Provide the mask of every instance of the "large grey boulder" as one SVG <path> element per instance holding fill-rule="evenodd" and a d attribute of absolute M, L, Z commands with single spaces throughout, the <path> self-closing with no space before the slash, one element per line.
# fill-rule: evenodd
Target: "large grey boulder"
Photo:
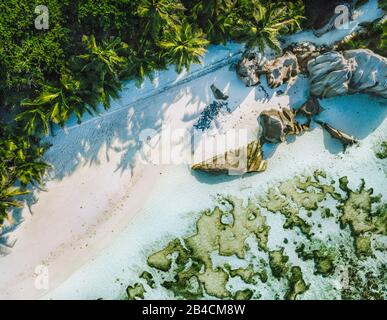
<path fill-rule="evenodd" d="M 347 60 L 338 52 L 332 51 L 334 52 L 328 52 L 317 57 L 309 61 L 308 66 L 308 71 L 310 75 L 311 93 L 312 95 L 326 98 L 344 94 L 348 92 L 349 88 L 349 81 L 351 77 L 351 73 L 352 69 Z"/>
<path fill-rule="evenodd" d="M 382 97 L 387 98 L 387 59 L 378 55 L 367 49 L 360 49 L 356 50 L 349 50 L 342 53 L 331 51 L 309 61 L 308 66 L 308 71 L 310 75 L 311 94 L 323 98 L 327 98 L 350 93 L 359 93 L 363 92 L 377 95 Z"/>
<path fill-rule="evenodd" d="M 355 92 L 364 92 L 381 96 L 382 97 L 387 98 L 387 59 L 374 53 L 370 50 L 364 49 L 354 50 L 344 51 L 343 54 L 344 58 L 347 59 L 352 67 L 352 76 L 349 85 L 350 91 Z"/>

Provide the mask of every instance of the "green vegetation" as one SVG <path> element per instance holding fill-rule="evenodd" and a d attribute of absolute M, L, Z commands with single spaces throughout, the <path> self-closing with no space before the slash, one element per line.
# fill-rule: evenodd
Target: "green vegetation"
<path fill-rule="evenodd" d="M 128 300 L 133 300 L 144 299 L 144 297 L 145 289 L 143 285 L 139 283 L 136 284 L 127 288 L 127 292 Z"/>
<path fill-rule="evenodd" d="M 287 264 L 289 257 L 285 255 L 284 254 L 284 247 L 279 250 L 271 251 L 269 254 L 269 263 L 272 273 L 274 277 L 279 279 L 285 276 L 286 276 L 287 273 L 289 269 L 289 267 Z"/>
<path fill-rule="evenodd" d="M 362 48 L 363 49 L 369 49 L 387 58 L 387 20 L 383 18 L 377 21 L 369 22 L 360 25 L 364 28 L 359 32 L 354 34 L 343 41 L 338 45 L 338 50 L 349 50 Z M 379 7 L 387 14 L 387 2 L 383 0 L 379 0 Z M 368 1 L 363 0 L 359 0 L 355 2 L 355 6 L 357 7 L 363 4 Z"/>
<path fill-rule="evenodd" d="M 354 36 L 347 39 L 340 43 L 338 49 L 341 50 L 349 50 L 362 48 L 363 49 L 369 49 L 387 58 L 387 20 L 384 21 L 363 23 L 363 30 Z"/>
<path fill-rule="evenodd" d="M 278 47 L 277 36 L 298 29 L 303 11 L 302 1 L 281 0 L 275 2 L 264 0 L 117 0 L 96 1 L 48 0 L 43 3 L 49 10 L 49 28 L 41 30 L 35 29 L 36 7 L 42 4 L 40 0 L 9 0 L 0 2 L 0 116 L 3 122 L 0 127 L 0 137 L 7 137 L 8 146 L 1 142 L 0 164 L 2 172 L 2 179 L 0 187 L 1 200 L 0 222 L 6 217 L 9 210 L 17 204 L 13 198 L 26 192 L 16 186 L 40 181 L 45 165 L 39 161 L 45 149 L 38 144 L 41 137 L 50 133 L 52 125 L 64 126 L 69 117 L 76 117 L 79 123 L 85 113 L 96 114 L 100 105 L 109 109 L 111 99 L 117 98 L 124 80 L 134 80 L 140 83 L 147 77 L 152 78 L 153 71 L 165 69 L 170 64 L 175 64 L 178 72 L 194 63 L 198 63 L 209 43 L 225 43 L 230 40 L 247 41 L 247 45 L 266 44 L 272 47 Z M 26 155 L 25 159 L 10 160 L 8 152 L 13 152 L 13 144 Z M 9 130 L 16 134 L 10 137 Z"/>
<path fill-rule="evenodd" d="M 341 215 L 339 220 L 342 228 L 349 227 L 354 238 L 354 244 L 357 250 L 357 254 L 360 256 L 367 256 L 371 255 L 371 251 L 370 236 L 373 234 L 387 235 L 387 204 L 380 204 L 381 200 L 381 196 L 373 196 L 373 188 L 367 189 L 365 187 L 365 183 L 363 180 L 358 190 L 353 191 L 348 186 L 348 179 L 344 177 L 340 179 L 340 188 L 347 193 L 347 196 L 339 207 L 342 214 Z"/>
<path fill-rule="evenodd" d="M 291 268 L 291 275 L 289 279 L 289 287 L 287 292 L 285 296 L 285 299 L 290 300 L 294 300 L 298 297 L 297 296 L 302 294 L 308 290 L 309 289 L 309 285 L 304 281 L 302 274 L 301 268 L 297 266 L 295 266 Z"/>
<path fill-rule="evenodd" d="M 314 263 L 314 272 L 325 277 L 333 274 L 335 270 L 336 255 L 335 250 L 329 247 L 318 241 L 314 241 L 310 243 L 309 242 L 308 247 L 303 243 L 296 248 L 296 252 L 300 258 L 304 260 L 304 261 L 313 259 Z"/>
<path fill-rule="evenodd" d="M 379 196 L 374 198 L 370 189 L 366 189 L 364 182 L 357 191 L 350 189 L 347 178 L 343 177 L 336 182 L 329 179 L 323 172 L 317 171 L 312 177 L 299 177 L 279 183 L 264 196 L 246 201 L 230 196 L 218 196 L 214 209 L 202 212 L 195 223 L 196 229 L 193 234 L 181 239 L 173 239 L 162 249 L 148 256 L 148 269 L 139 276 L 148 284 L 143 288 L 147 291 L 165 289 L 176 298 L 189 299 L 201 299 L 209 296 L 221 299 L 299 299 L 308 294 L 329 299 L 384 299 L 387 293 L 386 288 L 384 258 L 375 253 L 378 241 L 385 242 L 386 230 L 386 205 Z M 313 232 L 301 233 L 286 225 L 269 225 L 268 215 L 276 215 L 287 220 L 283 213 L 284 208 L 296 208 L 300 211 L 307 210 L 313 214 L 305 219 L 305 223 L 312 226 L 312 221 L 329 222 L 325 236 L 316 236 Z M 286 237 L 292 237 L 295 247 L 290 243 L 278 246 Z M 327 216 L 327 202 L 331 202 L 329 213 Z M 222 259 L 213 259 L 217 256 Z"/>
<path fill-rule="evenodd" d="M 0 212 L 0 226 L 7 217 L 9 210 L 14 207 L 20 207 L 20 203 L 14 198 L 27 193 L 26 188 L 28 184 L 40 183 L 47 165 L 39 160 L 44 153 L 45 147 L 39 146 L 36 138 L 32 137 L 24 137 L 18 130 L 12 130 L 6 126 L 0 123 Z"/>
<path fill-rule="evenodd" d="M 387 157 L 387 141 L 383 141 L 381 144 L 380 148 L 376 153 L 376 157 L 380 159 L 386 159 Z"/>
<path fill-rule="evenodd" d="M 327 195 L 329 195 L 335 199 L 338 199 L 339 195 L 335 191 L 334 187 L 329 184 L 321 184 L 318 179 L 326 177 L 323 172 L 315 172 L 314 177 L 309 177 L 304 180 L 298 178 L 283 182 L 276 188 L 270 188 L 265 197 L 259 199 L 259 205 L 273 213 L 281 213 L 286 219 L 284 226 L 285 229 L 293 229 L 296 227 L 306 236 L 311 236 L 311 225 L 301 218 L 299 214 L 303 208 L 309 212 L 317 209 L 319 204 L 326 199 Z"/>

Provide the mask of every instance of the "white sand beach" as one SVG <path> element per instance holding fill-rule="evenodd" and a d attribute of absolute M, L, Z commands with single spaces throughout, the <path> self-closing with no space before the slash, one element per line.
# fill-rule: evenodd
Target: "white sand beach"
<path fill-rule="evenodd" d="M 151 244 L 166 238 L 172 233 L 185 231 L 194 217 L 188 214 L 211 206 L 211 200 L 218 192 L 247 195 L 274 182 L 309 170 L 324 168 L 332 175 L 349 174 L 357 180 L 367 176 L 373 177 L 373 186 L 377 192 L 387 196 L 385 188 L 385 172 L 378 172 L 378 163 L 373 151 L 375 145 L 387 136 L 387 112 L 385 100 L 358 95 L 321 100 L 324 111 L 319 118 L 356 137 L 361 142 L 359 147 L 350 148 L 344 154 L 340 144 L 316 126 L 312 131 L 280 145 L 267 147 L 264 152 L 269 161 L 268 170 L 261 174 L 232 177 L 213 177 L 192 173 L 188 162 L 173 165 L 141 163 L 139 156 L 153 145 L 152 159 L 160 159 L 158 136 L 144 144 L 144 129 L 160 135 L 169 130 L 191 130 L 204 108 L 214 100 L 210 87 L 213 83 L 230 96 L 229 105 L 231 112 L 221 112 L 208 136 L 222 134 L 234 129 L 248 129 L 252 137 L 256 135 L 257 119 L 260 112 L 269 108 L 298 107 L 308 99 L 308 78 L 300 76 L 293 82 L 272 90 L 263 81 L 262 86 L 246 88 L 229 65 L 242 54 L 243 46 L 232 44 L 226 46 L 210 47 L 202 66 L 196 66 L 190 72 L 177 76 L 173 70 L 158 73 L 153 84 L 148 81 L 140 88 L 136 88 L 132 82 L 127 85 L 113 108 L 100 116 L 87 118 L 80 126 L 71 121 L 65 130 L 57 129 L 53 137 L 46 138 L 52 145 L 46 156 L 52 167 L 44 190 L 35 190 L 36 201 L 14 217 L 16 225 L 3 228 L 1 242 L 7 253 L 0 258 L 0 299 L 95 299 L 99 298 L 112 299 L 119 297 L 135 266 L 143 263 Z M 376 1 L 371 1 L 360 9 L 358 17 L 348 30 L 333 31 L 319 39 L 308 33 L 293 35 L 286 41 L 314 41 L 322 43 L 333 43 L 354 30 L 359 22 L 375 19 L 380 16 Z M 191 151 L 190 142 L 176 138 L 172 144 L 184 161 Z M 37 272 L 40 266 L 47 267 L 49 284 L 47 289 L 36 286 Z"/>

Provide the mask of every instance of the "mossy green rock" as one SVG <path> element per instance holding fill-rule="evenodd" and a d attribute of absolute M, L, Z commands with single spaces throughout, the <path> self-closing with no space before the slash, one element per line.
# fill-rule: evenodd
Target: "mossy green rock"
<path fill-rule="evenodd" d="M 278 279 L 285 277 L 289 269 L 288 265 L 287 265 L 289 258 L 288 256 L 284 255 L 284 248 L 279 249 L 281 250 L 277 250 L 269 252 L 269 263 L 273 276 Z"/>
<path fill-rule="evenodd" d="M 291 274 L 288 281 L 288 290 L 285 296 L 286 301 L 287 300 L 294 300 L 298 297 L 297 296 L 302 294 L 308 290 L 309 289 L 309 285 L 307 285 L 303 278 L 302 272 L 300 267 L 296 266 L 293 266 L 290 271 Z"/>
<path fill-rule="evenodd" d="M 127 294 L 128 300 L 133 300 L 144 299 L 144 297 L 145 289 L 143 285 L 139 283 L 137 283 L 132 286 L 128 286 L 126 292 L 127 290 Z"/>

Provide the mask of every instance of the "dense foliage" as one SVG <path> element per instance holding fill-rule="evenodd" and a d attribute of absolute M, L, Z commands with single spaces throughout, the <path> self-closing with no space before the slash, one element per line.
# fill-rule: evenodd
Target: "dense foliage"
<path fill-rule="evenodd" d="M 386 21 L 375 23 L 367 23 L 363 24 L 363 31 L 343 42 L 339 45 L 338 49 L 343 50 L 348 50 L 361 48 L 366 49 L 370 49 L 379 54 L 387 58 L 387 19 Z"/>
<path fill-rule="evenodd" d="M 38 145 L 38 139 L 33 137 L 28 137 L 19 132 L 12 130 L 13 132 L 2 123 L 0 123 L 1 128 L 0 133 L 0 226 L 6 216 L 10 208 L 19 206 L 19 204 L 14 198 L 20 195 L 26 194 L 25 187 L 31 183 L 40 183 L 45 169 L 47 165 L 39 160 L 43 155 L 45 148 Z"/>

